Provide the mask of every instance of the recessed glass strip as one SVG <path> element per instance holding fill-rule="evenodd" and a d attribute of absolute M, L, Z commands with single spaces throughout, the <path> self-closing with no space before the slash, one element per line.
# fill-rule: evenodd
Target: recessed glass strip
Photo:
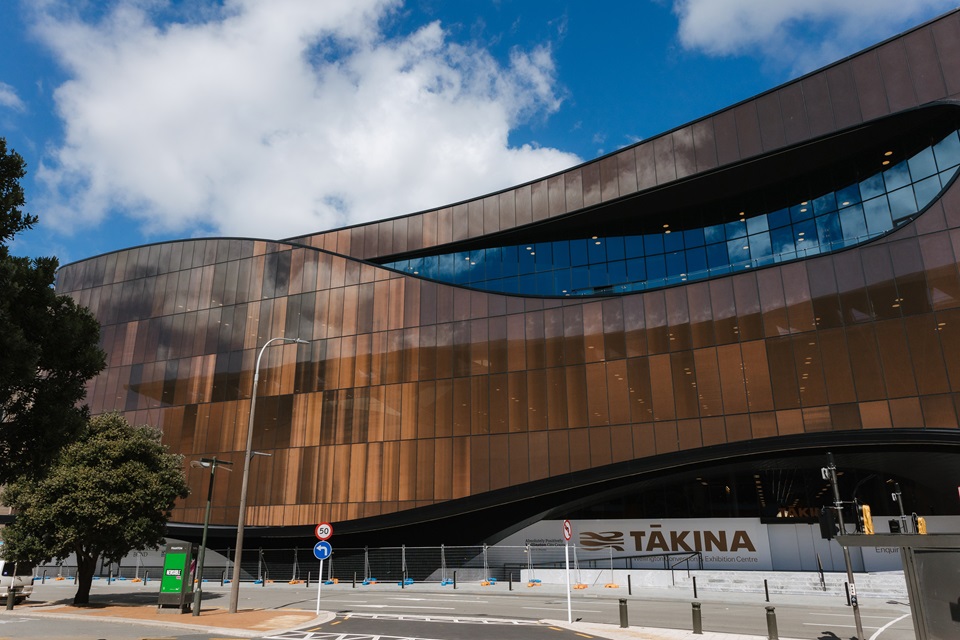
<path fill-rule="evenodd" d="M 670 220 L 663 221 L 660 233 L 616 236 L 594 236 L 558 241 L 496 247 L 398 260 L 382 265 L 407 274 L 487 291 L 544 296 L 587 296 L 620 294 L 660 288 L 829 253 L 868 242 L 909 221 L 940 195 L 960 166 L 960 133 L 954 131 L 933 145 L 897 162 L 890 153 L 878 160 L 879 172 L 857 183 L 803 200 L 790 206 L 761 213 L 737 212 L 731 221 L 692 229 L 672 229 Z"/>

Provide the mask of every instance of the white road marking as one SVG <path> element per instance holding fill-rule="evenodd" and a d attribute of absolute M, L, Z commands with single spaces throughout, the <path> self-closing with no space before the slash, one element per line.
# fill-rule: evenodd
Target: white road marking
<path fill-rule="evenodd" d="M 832 626 L 842 628 L 856 628 L 856 625 L 846 624 L 826 623 Z M 807 626 L 824 626 L 825 623 L 812 623 L 805 622 L 800 624 Z M 880 629 L 880 627 L 872 626 L 863 626 L 864 629 Z"/>
<path fill-rule="evenodd" d="M 373 604 L 363 604 L 358 606 L 370 608 L 393 608 L 410 609 L 449 610 L 453 610 L 456 608 L 454 607 L 419 606 L 397 605 Z"/>
<path fill-rule="evenodd" d="M 893 620 L 877 630 L 877 632 L 870 636 L 869 640 L 876 640 L 881 633 L 894 624 L 910 616 L 909 612 L 908 614 L 905 614 L 899 618 Z"/>
<path fill-rule="evenodd" d="M 853 615 L 850 613 L 841 614 L 833 613 L 825 613 L 819 612 L 815 615 L 820 616 L 826 616 L 845 617 L 849 618 Z M 861 619 L 868 618 L 877 618 L 885 620 L 889 619 L 889 616 L 885 615 L 861 615 Z M 910 615 L 909 613 L 905 615 Z"/>
<path fill-rule="evenodd" d="M 555 607 L 521 607 L 524 609 L 534 610 L 557 611 L 567 611 L 566 607 L 559 608 Z M 581 612 L 599 613 L 603 611 L 599 610 L 590 610 L 572 609 L 572 611 L 577 612 Z"/>

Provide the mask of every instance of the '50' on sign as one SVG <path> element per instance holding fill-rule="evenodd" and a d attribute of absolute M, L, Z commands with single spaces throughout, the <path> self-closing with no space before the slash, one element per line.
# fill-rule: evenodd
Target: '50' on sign
<path fill-rule="evenodd" d="M 322 541 L 327 540 L 332 536 L 333 532 L 333 528 L 331 524 L 325 522 L 317 525 L 315 529 L 315 534 L 318 539 Z"/>

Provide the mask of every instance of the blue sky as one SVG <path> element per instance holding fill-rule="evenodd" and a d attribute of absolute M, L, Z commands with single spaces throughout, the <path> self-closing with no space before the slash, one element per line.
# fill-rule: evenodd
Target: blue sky
<path fill-rule="evenodd" d="M 5 0 L 0 3 L 0 135 L 28 161 L 27 209 L 41 218 L 39 225 L 14 241 L 16 255 L 57 255 L 63 264 L 121 248 L 168 239 L 210 235 L 281 238 L 437 207 L 550 174 L 683 124 L 802 75 L 950 10 L 956 0 L 802 0 L 599 0 L 323 0 Z"/>

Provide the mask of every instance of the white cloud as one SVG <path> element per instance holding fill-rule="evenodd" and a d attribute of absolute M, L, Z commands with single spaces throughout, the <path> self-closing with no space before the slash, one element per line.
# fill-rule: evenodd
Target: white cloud
<path fill-rule="evenodd" d="M 881 39 L 888 37 L 936 12 L 944 12 L 956 6 L 955 0 L 674 0 L 674 12 L 680 20 L 679 39 L 684 48 L 700 50 L 710 55 L 735 55 L 759 51 L 777 61 L 792 67 L 798 72 L 808 71 L 850 54 Z"/>
<path fill-rule="evenodd" d="M 438 206 L 548 174 L 579 162 L 578 157 L 552 149 L 508 146 L 511 128 L 559 109 L 552 54 L 548 46 L 513 53 L 505 65 L 476 45 L 451 42 L 440 24 L 429 24 L 412 33 L 388 37 L 383 24 L 399 7 L 399 0 L 231 0 L 221 10 L 209 6 L 191 21 L 161 23 L 154 12 L 163 3 L 123 0 L 95 21 L 71 14 L 66 3 L 49 5 L 37 18 L 37 32 L 71 76 L 54 92 L 66 139 L 43 163 L 36 175 L 49 191 L 43 199 L 44 222 L 61 228 L 102 223 L 109 214 L 122 212 L 140 219 L 146 231 L 284 237 Z"/>
<path fill-rule="evenodd" d="M 22 101 L 17 94 L 15 88 L 5 83 L 0 82 L 0 107 L 4 107 L 18 111 L 23 111 L 25 107 Z"/>

